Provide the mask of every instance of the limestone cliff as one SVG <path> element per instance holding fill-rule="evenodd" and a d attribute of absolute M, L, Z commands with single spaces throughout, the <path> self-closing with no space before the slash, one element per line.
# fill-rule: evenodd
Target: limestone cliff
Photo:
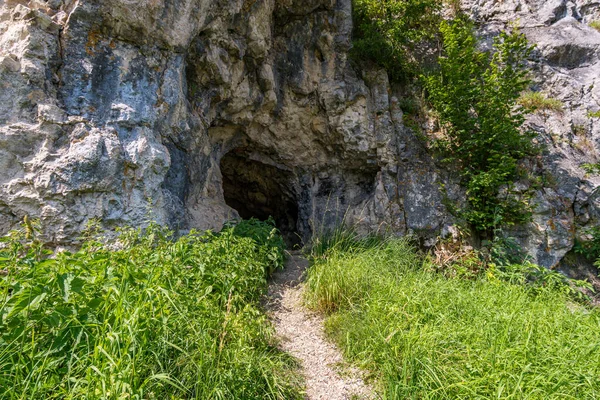
<path fill-rule="evenodd" d="M 415 233 L 430 242 L 454 222 L 446 209 L 439 184 L 445 182 L 449 197 L 460 201 L 460 189 L 451 183 L 451 174 L 440 170 L 416 135 L 403 125 L 402 96 L 391 88 L 385 71 L 358 68 L 349 61 L 352 23 L 350 0 L 0 0 L 0 234 L 16 226 L 24 215 L 41 218 L 48 241 L 58 245 L 72 242 L 90 219 L 100 218 L 108 229 L 121 225 L 141 225 L 150 218 L 178 229 L 218 229 L 227 218 L 272 215 L 286 232 L 297 232 L 305 239 L 320 226 L 332 226 L 343 218 L 365 229 L 387 228 L 402 234 Z M 530 123 L 547 145 L 545 154 L 530 166 L 536 174 L 552 176 L 536 193 L 534 223 L 515 232 L 539 262 L 548 266 L 555 264 L 572 248 L 575 235 L 600 219 L 599 178 L 586 176 L 579 164 L 595 161 L 600 138 L 600 122 L 587 114 L 600 108 L 600 86 L 595 85 L 600 69 L 600 33 L 585 25 L 600 12 L 600 3 L 530 0 L 472 0 L 463 3 L 481 25 L 482 40 L 489 39 L 509 22 L 517 20 L 532 42 L 538 45 L 534 69 L 537 86 L 566 103 L 564 113 L 532 116 Z"/>
<path fill-rule="evenodd" d="M 576 237 L 585 236 L 585 227 L 596 226 L 600 219 L 600 177 L 594 174 L 588 174 L 580 167 L 586 163 L 597 163 L 600 146 L 600 118 L 591 116 L 600 109 L 600 33 L 588 25 L 600 19 L 600 1 L 578 0 L 574 2 L 566 0 L 512 0 L 497 2 L 490 0 L 468 0 L 463 2 L 463 6 L 480 25 L 482 40 L 490 42 L 492 37 L 510 24 L 519 27 L 536 47 L 531 70 L 535 88 L 551 98 L 560 100 L 564 105 L 562 111 L 539 112 L 529 118 L 529 127 L 538 132 L 538 139 L 544 147 L 543 155 L 529 165 L 529 169 L 542 178 L 543 186 L 535 191 L 533 200 L 534 210 L 533 223 L 514 232 L 521 238 L 529 252 L 538 263 L 547 266 L 556 265 L 573 247 Z M 520 182 L 524 190 L 529 182 Z"/>

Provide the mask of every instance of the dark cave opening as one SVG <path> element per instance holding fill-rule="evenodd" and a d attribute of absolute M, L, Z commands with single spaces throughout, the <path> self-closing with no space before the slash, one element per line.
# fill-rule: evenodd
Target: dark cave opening
<path fill-rule="evenodd" d="M 220 165 L 223 181 L 223 191 L 226 204 L 236 210 L 242 219 L 249 219 L 253 217 L 263 221 L 272 217 L 289 247 L 301 244 L 301 239 L 298 233 L 298 217 L 299 211 L 297 193 L 294 183 L 294 177 L 293 172 L 252 159 L 244 149 L 236 149 L 226 154 L 221 160 Z"/>

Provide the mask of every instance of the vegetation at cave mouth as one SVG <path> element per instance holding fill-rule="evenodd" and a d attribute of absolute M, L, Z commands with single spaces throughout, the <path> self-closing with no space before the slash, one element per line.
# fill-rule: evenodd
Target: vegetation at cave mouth
<path fill-rule="evenodd" d="M 80 251 L 50 254 L 36 238 L 31 224 L 3 239 L 0 254 L 0 354 L 0 399 L 301 399 L 301 382 L 294 359 L 274 347 L 272 328 L 259 303 L 267 285 L 268 274 L 283 264 L 283 240 L 272 224 L 250 220 L 216 233 L 193 233 L 175 240 L 169 231 L 154 224 L 145 230 L 124 230 L 118 238 L 118 250 L 112 250 L 92 239 L 87 241 Z"/>

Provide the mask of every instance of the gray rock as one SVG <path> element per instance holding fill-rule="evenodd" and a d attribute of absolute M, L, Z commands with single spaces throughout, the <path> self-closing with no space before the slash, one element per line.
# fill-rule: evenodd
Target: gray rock
<path fill-rule="evenodd" d="M 279 223 L 305 240 L 313 233 L 345 221 L 360 230 L 383 230 L 420 235 L 430 245 L 440 235 L 455 231 L 444 201 L 465 201 L 450 172 L 441 170 L 417 136 L 403 125 L 402 96 L 391 87 L 386 72 L 372 68 L 359 73 L 348 62 L 352 25 L 350 0 L 269 0 L 247 1 L 172 0 L 10 1 L 0 5 L 0 234 L 14 228 L 25 215 L 42 219 L 46 239 L 56 245 L 73 244 L 90 218 L 100 218 L 109 230 L 122 225 L 142 226 L 152 219 L 178 230 L 220 228 L 225 221 L 243 214 L 275 215 Z M 466 0 L 464 6 L 480 24 L 483 36 L 489 38 L 516 20 L 538 50 L 531 66 L 537 89 L 564 102 L 564 112 L 532 116 L 529 122 L 547 146 L 542 158 L 530 167 L 535 174 L 549 178 L 535 193 L 535 215 L 532 224 L 514 231 L 536 260 L 549 267 L 560 261 L 587 227 L 597 224 L 600 213 L 599 178 L 585 175 L 581 163 L 598 161 L 600 119 L 588 117 L 588 112 L 600 109 L 599 60 L 600 34 L 586 25 L 600 15 L 600 2 Z"/>
<path fill-rule="evenodd" d="M 536 47 L 536 53 L 531 65 L 534 89 L 563 102 L 563 111 L 539 113 L 530 117 L 528 123 L 539 135 L 539 140 L 545 147 L 542 158 L 528 168 L 541 179 L 543 187 L 537 190 L 533 199 L 534 213 L 533 221 L 528 227 L 516 229 L 510 233 L 519 237 L 534 260 L 548 267 L 556 266 L 573 247 L 576 238 L 584 236 L 586 229 L 599 224 L 594 197 L 600 178 L 586 173 L 581 168 L 582 164 L 598 162 L 600 119 L 588 115 L 600 108 L 600 77 L 600 32 L 590 27 L 589 22 L 600 19 L 600 2 L 587 0 L 570 1 L 514 0 L 510 2 L 466 1 L 463 5 L 479 22 L 483 31 L 496 32 L 516 23 Z"/>

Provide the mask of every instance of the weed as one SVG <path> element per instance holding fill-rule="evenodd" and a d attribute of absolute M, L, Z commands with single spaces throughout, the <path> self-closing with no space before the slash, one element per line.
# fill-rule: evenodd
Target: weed
<path fill-rule="evenodd" d="M 593 112 L 591 112 L 591 111 L 587 113 L 588 118 L 600 118 L 600 110 L 597 111 Z"/>
<path fill-rule="evenodd" d="M 465 245 L 461 240 L 447 239 L 439 241 L 433 250 L 433 257 L 429 266 L 434 270 L 442 273 L 448 277 L 460 277 L 464 279 L 473 279 L 479 276 L 485 269 L 485 264 L 477 252 L 470 246 Z"/>
<path fill-rule="evenodd" d="M 596 20 L 592 21 L 590 21 L 588 25 L 593 28 L 599 31 L 600 31 L 600 21 Z"/>
<path fill-rule="evenodd" d="M 585 135 L 587 132 L 587 130 L 585 126 L 580 124 L 577 124 L 572 126 L 572 131 L 575 136 L 585 136 Z"/>
<path fill-rule="evenodd" d="M 591 299 L 580 289 L 585 289 L 593 292 L 593 287 L 590 283 L 586 281 L 570 279 L 559 272 L 539 266 L 530 262 L 526 261 L 525 262 L 516 264 L 509 264 L 501 266 L 493 266 L 487 271 L 488 279 L 492 280 L 495 278 L 514 284 L 523 285 L 534 293 L 537 294 L 548 292 L 560 293 L 575 300 L 588 301 Z"/>
<path fill-rule="evenodd" d="M 600 163 L 585 163 L 580 166 L 587 174 L 594 175 L 600 175 Z"/>
<path fill-rule="evenodd" d="M 574 251 L 578 254 L 582 255 L 589 259 L 589 260 L 594 261 L 600 258 L 600 227 L 596 226 L 597 227 L 591 227 L 585 230 L 584 232 L 587 237 L 587 240 L 583 240 L 577 241 L 574 247 Z"/>
<path fill-rule="evenodd" d="M 312 259 L 325 259 L 331 254 L 341 251 L 361 250 L 377 246 L 384 241 L 383 237 L 375 234 L 365 235 L 358 234 L 354 228 L 342 225 L 326 232 L 322 227 L 321 232 L 313 237 L 308 256 Z"/>
<path fill-rule="evenodd" d="M 590 139 L 586 136 L 584 136 L 579 138 L 579 140 L 575 143 L 574 147 L 581 152 L 585 154 L 594 151 L 594 145 Z"/>

